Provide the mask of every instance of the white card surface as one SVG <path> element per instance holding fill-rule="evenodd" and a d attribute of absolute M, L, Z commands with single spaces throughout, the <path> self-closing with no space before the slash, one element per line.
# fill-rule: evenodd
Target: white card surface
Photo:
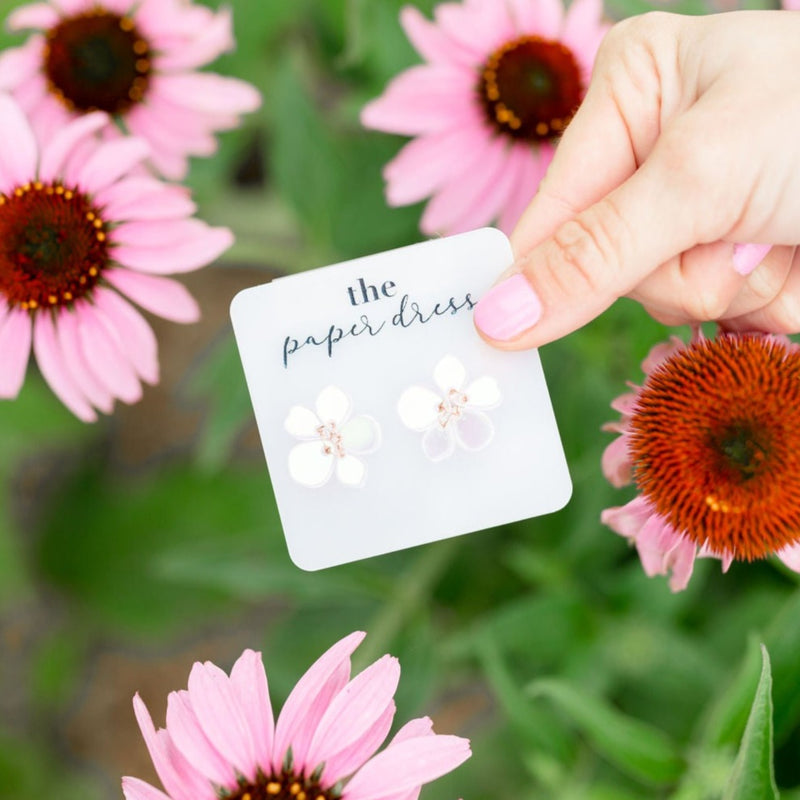
<path fill-rule="evenodd" d="M 286 277 L 238 293 L 231 305 L 232 321 L 290 555 L 301 569 L 316 570 L 551 512 L 563 507 L 571 496 L 571 482 L 537 351 L 502 353 L 485 344 L 474 330 L 471 308 L 512 260 L 510 244 L 501 231 L 480 229 Z"/>

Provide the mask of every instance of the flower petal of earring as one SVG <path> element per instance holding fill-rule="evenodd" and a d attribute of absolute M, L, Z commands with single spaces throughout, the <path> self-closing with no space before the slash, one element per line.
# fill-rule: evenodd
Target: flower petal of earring
<path fill-rule="evenodd" d="M 485 411 L 498 405 L 501 400 L 501 394 L 495 378 L 484 376 L 468 383 L 466 369 L 460 360 L 450 354 L 440 360 L 434 368 L 433 377 L 439 392 L 420 386 L 413 386 L 405 390 L 398 401 L 398 412 L 404 425 L 414 431 L 422 432 L 422 450 L 430 461 L 441 461 L 452 455 L 457 448 L 474 451 L 482 449 L 488 445 L 494 436 L 494 425 Z"/>
<path fill-rule="evenodd" d="M 380 427 L 374 419 L 366 415 L 351 417 L 351 402 L 347 395 L 336 386 L 328 386 L 321 391 L 316 400 L 314 410 L 301 406 L 293 406 L 285 420 L 284 426 L 288 433 L 302 441 L 291 449 L 288 459 L 289 474 L 297 483 L 310 488 L 318 488 L 326 484 L 335 472 L 339 482 L 346 486 L 360 488 L 365 484 L 367 468 L 363 461 L 356 456 L 372 453 L 379 447 L 381 439 Z"/>

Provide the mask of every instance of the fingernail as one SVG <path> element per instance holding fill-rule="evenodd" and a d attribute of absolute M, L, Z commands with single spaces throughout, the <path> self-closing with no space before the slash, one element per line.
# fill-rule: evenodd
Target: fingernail
<path fill-rule="evenodd" d="M 772 245 L 745 243 L 738 243 L 734 245 L 732 258 L 735 271 L 742 275 L 748 275 L 758 266 L 765 257 L 771 248 Z"/>
<path fill-rule="evenodd" d="M 541 316 L 542 307 L 538 296 L 524 275 L 518 273 L 493 286 L 477 304 L 474 311 L 474 323 L 487 337 L 500 341 L 509 341 L 535 325 Z"/>

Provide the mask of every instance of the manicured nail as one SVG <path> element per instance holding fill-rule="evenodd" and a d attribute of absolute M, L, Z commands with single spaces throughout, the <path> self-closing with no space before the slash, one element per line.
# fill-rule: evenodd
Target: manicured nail
<path fill-rule="evenodd" d="M 746 243 L 738 243 L 734 245 L 732 258 L 735 271 L 742 275 L 748 275 L 758 266 L 765 257 L 771 248 L 771 245 Z"/>
<path fill-rule="evenodd" d="M 541 316 L 542 307 L 538 296 L 524 275 L 517 273 L 492 287 L 478 303 L 474 311 L 474 323 L 487 337 L 500 341 L 510 341 L 536 324 Z"/>

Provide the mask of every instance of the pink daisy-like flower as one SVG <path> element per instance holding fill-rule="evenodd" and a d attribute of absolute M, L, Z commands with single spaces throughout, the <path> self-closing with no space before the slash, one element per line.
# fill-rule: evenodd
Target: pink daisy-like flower
<path fill-rule="evenodd" d="M 485 225 L 499 218 L 499 228 L 509 232 L 533 196 L 551 160 L 555 143 L 576 111 L 588 85 L 596 52 L 608 26 L 601 23 L 602 0 L 574 0 L 565 16 L 561 0 L 466 0 L 438 5 L 433 23 L 412 7 L 403 8 L 400 20 L 409 39 L 427 63 L 412 67 L 391 81 L 384 94 L 364 107 L 361 117 L 363 125 L 386 132 L 415 136 L 384 169 L 388 204 L 397 206 L 414 203 L 432 195 L 419 224 L 425 233 L 456 233 Z"/>
<path fill-rule="evenodd" d="M 142 395 L 141 381 L 156 383 L 159 377 L 157 343 L 148 322 L 123 298 L 124 294 L 149 312 L 177 322 L 193 322 L 199 317 L 198 305 L 182 285 L 162 275 L 191 271 L 209 263 L 229 247 L 234 239 L 227 228 L 213 228 L 192 217 L 195 207 L 185 189 L 167 185 L 141 172 L 140 164 L 150 152 L 145 141 L 126 137 L 104 142 L 96 135 L 107 123 L 107 115 L 98 111 L 69 123 L 42 147 L 17 103 L 6 94 L 0 99 L 0 232 L 0 398 L 16 398 L 23 384 L 31 347 L 42 374 L 61 401 L 82 421 L 95 421 L 97 409 L 110 414 L 115 399 L 136 403 Z"/>
<path fill-rule="evenodd" d="M 233 666 L 230 676 L 209 662 L 195 664 L 189 676 L 188 690 L 169 694 L 165 729 L 156 730 L 145 706 L 137 694 L 133 707 L 155 768 L 167 794 L 138 779 L 126 776 L 122 781 L 125 800 L 297 800 L 416 800 L 423 785 L 454 769 L 470 756 L 469 741 L 459 737 L 434 734 L 430 718 L 414 719 L 401 728 L 383 751 L 376 753 L 391 728 L 395 710 L 393 698 L 401 671 L 397 660 L 385 655 L 351 680 L 350 656 L 365 635 L 357 631 L 335 644 L 312 665 L 292 691 L 275 723 L 261 654 L 247 649 Z"/>
<path fill-rule="evenodd" d="M 260 95 L 254 87 L 241 80 L 196 70 L 234 46 L 229 8 L 216 12 L 186 0 L 50 0 L 20 6 L 7 19 L 9 30 L 36 30 L 23 46 L 5 51 L 0 58 L 0 89 L 11 92 L 29 116 L 36 132 L 48 136 L 76 115 L 99 110 L 111 115 L 106 125 L 114 133 L 116 120 L 127 132 L 147 140 L 151 146 L 150 163 L 167 178 L 179 180 L 186 176 L 188 155 L 207 156 L 216 151 L 214 132 L 237 127 L 240 115 L 260 106 Z"/>
<path fill-rule="evenodd" d="M 635 480 L 641 493 L 625 505 L 604 510 L 600 520 L 635 545 L 647 576 L 670 574 L 669 586 L 676 592 L 688 586 L 696 557 L 719 557 L 726 572 L 734 559 L 751 560 L 774 554 L 792 570 L 800 571 L 800 414 L 800 348 L 785 337 L 762 335 L 719 335 L 716 339 L 706 340 L 698 328 L 688 345 L 676 337 L 653 348 L 641 366 L 647 380 L 614 400 L 612 406 L 622 417 L 604 428 L 620 435 L 603 451 L 602 471 L 612 485 L 620 488 Z"/>

